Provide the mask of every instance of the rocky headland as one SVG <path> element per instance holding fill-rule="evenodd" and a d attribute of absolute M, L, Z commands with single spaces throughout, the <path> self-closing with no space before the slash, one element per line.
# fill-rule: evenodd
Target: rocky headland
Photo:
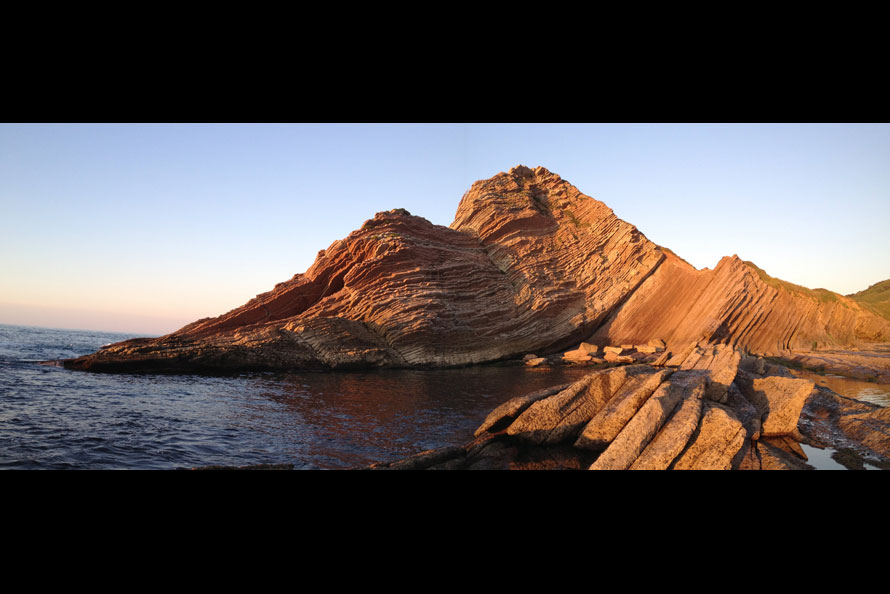
<path fill-rule="evenodd" d="M 658 246 L 604 205 L 544 168 L 519 167 L 475 183 L 461 199 L 453 224 L 444 228 L 401 209 L 378 213 L 347 237 L 320 251 L 312 267 L 224 315 L 196 321 L 164 337 L 127 340 L 61 363 L 68 369 L 102 372 L 201 373 L 379 368 L 442 368 L 505 361 L 524 366 L 589 365 L 591 372 L 576 382 L 517 397 L 496 408 L 480 426 L 472 442 L 372 466 L 381 469 L 810 469 L 802 445 L 845 452 L 845 465 L 890 467 L 890 409 L 846 398 L 789 372 L 789 366 L 890 383 L 890 286 L 886 281 L 852 296 L 798 286 L 772 277 L 750 262 L 728 255 L 712 269 L 697 269 L 665 247 Z"/>
<path fill-rule="evenodd" d="M 321 251 L 311 268 L 220 317 L 198 320 L 164 337 L 127 340 L 62 364 L 69 369 L 109 372 L 212 372 L 309 369 L 332 370 L 377 367 L 451 367 L 514 359 L 534 353 L 545 365 L 582 342 L 598 353 L 558 358 L 561 362 L 628 363 L 639 359 L 606 350 L 626 345 L 639 355 L 678 356 L 697 344 L 723 344 L 748 354 L 786 358 L 806 367 L 809 357 L 890 340 L 890 323 L 873 304 L 820 289 L 812 290 L 775 279 L 736 256 L 723 258 L 714 269 L 697 270 L 666 248 L 658 246 L 604 205 L 544 168 L 519 167 L 473 184 L 460 202 L 453 224 L 444 228 L 401 209 L 378 213 L 358 230 Z M 646 353 L 635 347 L 654 348 L 655 343 L 663 350 Z M 843 358 L 836 358 L 831 369 L 843 367 Z"/>

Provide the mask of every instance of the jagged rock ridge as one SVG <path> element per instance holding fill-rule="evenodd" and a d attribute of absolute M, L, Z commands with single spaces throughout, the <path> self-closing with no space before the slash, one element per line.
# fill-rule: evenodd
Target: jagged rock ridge
<path fill-rule="evenodd" d="M 98 371 L 201 371 L 263 369 L 337 369 L 361 367 L 458 366 L 521 356 L 529 352 L 555 352 L 593 335 L 590 342 L 601 345 L 664 338 L 670 347 L 706 339 L 767 353 L 815 342 L 828 344 L 859 340 L 890 340 L 890 324 L 846 298 L 824 302 L 771 286 L 737 257 L 725 259 L 713 270 L 698 271 L 614 215 L 611 209 L 545 169 L 520 166 L 474 184 L 462 199 L 451 227 L 442 227 L 400 209 L 379 213 L 356 231 L 321 251 L 310 269 L 220 317 L 196 321 L 165 337 L 119 342 L 88 356 L 64 362 L 68 368 Z"/>

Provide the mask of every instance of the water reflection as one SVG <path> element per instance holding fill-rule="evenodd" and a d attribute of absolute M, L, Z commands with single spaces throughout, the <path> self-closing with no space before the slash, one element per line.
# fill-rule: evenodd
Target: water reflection
<path fill-rule="evenodd" d="M 816 383 L 844 396 L 872 403 L 885 407 L 890 406 L 890 385 L 864 381 L 831 374 L 824 375 L 804 370 L 791 370 L 795 376 L 812 380 Z"/>
<path fill-rule="evenodd" d="M 806 444 L 800 444 L 808 459 L 808 463 L 817 470 L 848 470 L 848 468 L 835 460 L 838 451 L 831 448 L 820 449 Z M 862 462 L 862 467 L 866 470 L 879 470 L 878 468 L 866 462 Z"/>
<path fill-rule="evenodd" d="M 491 410 L 512 397 L 576 379 L 590 371 L 582 368 L 527 369 L 520 367 L 479 367 L 453 370 L 412 370 L 311 374 L 280 374 L 258 382 L 258 395 L 276 405 L 284 418 L 272 423 L 282 430 L 287 425 L 295 442 L 311 444 L 311 457 L 316 467 L 325 468 L 357 467 L 380 461 L 401 458 L 426 449 L 462 444 L 472 439 L 473 433 Z M 269 410 L 262 413 L 268 423 Z"/>

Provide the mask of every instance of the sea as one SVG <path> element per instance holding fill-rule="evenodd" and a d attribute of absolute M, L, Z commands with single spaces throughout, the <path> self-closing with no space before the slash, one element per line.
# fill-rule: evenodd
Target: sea
<path fill-rule="evenodd" d="M 90 354 L 105 345 L 138 336 L 131 334 L 0 325 L 0 469 L 168 469 L 291 463 L 295 469 L 360 469 L 376 462 L 396 460 L 424 450 L 466 443 L 491 410 L 512 397 L 577 379 L 587 372 L 581 367 L 531 368 L 495 365 L 443 370 L 383 370 L 360 372 L 250 373 L 224 376 L 125 374 L 101 374 L 75 371 L 40 363 Z"/>

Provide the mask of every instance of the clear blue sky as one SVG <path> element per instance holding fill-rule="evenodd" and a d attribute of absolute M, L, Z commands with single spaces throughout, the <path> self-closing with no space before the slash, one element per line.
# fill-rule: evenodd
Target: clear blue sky
<path fill-rule="evenodd" d="M 697 267 L 713 267 L 721 256 L 736 254 L 787 281 L 848 294 L 890 277 L 890 125 L 794 124 L 487 125 L 465 124 L 197 124 L 0 124 L 0 322 L 162 334 L 197 318 L 221 314 L 310 266 L 318 251 L 357 228 L 376 212 L 401 207 L 443 226 L 451 223 L 460 198 L 473 182 L 520 164 L 545 166 L 609 207 L 657 243 L 670 248 Z"/>

